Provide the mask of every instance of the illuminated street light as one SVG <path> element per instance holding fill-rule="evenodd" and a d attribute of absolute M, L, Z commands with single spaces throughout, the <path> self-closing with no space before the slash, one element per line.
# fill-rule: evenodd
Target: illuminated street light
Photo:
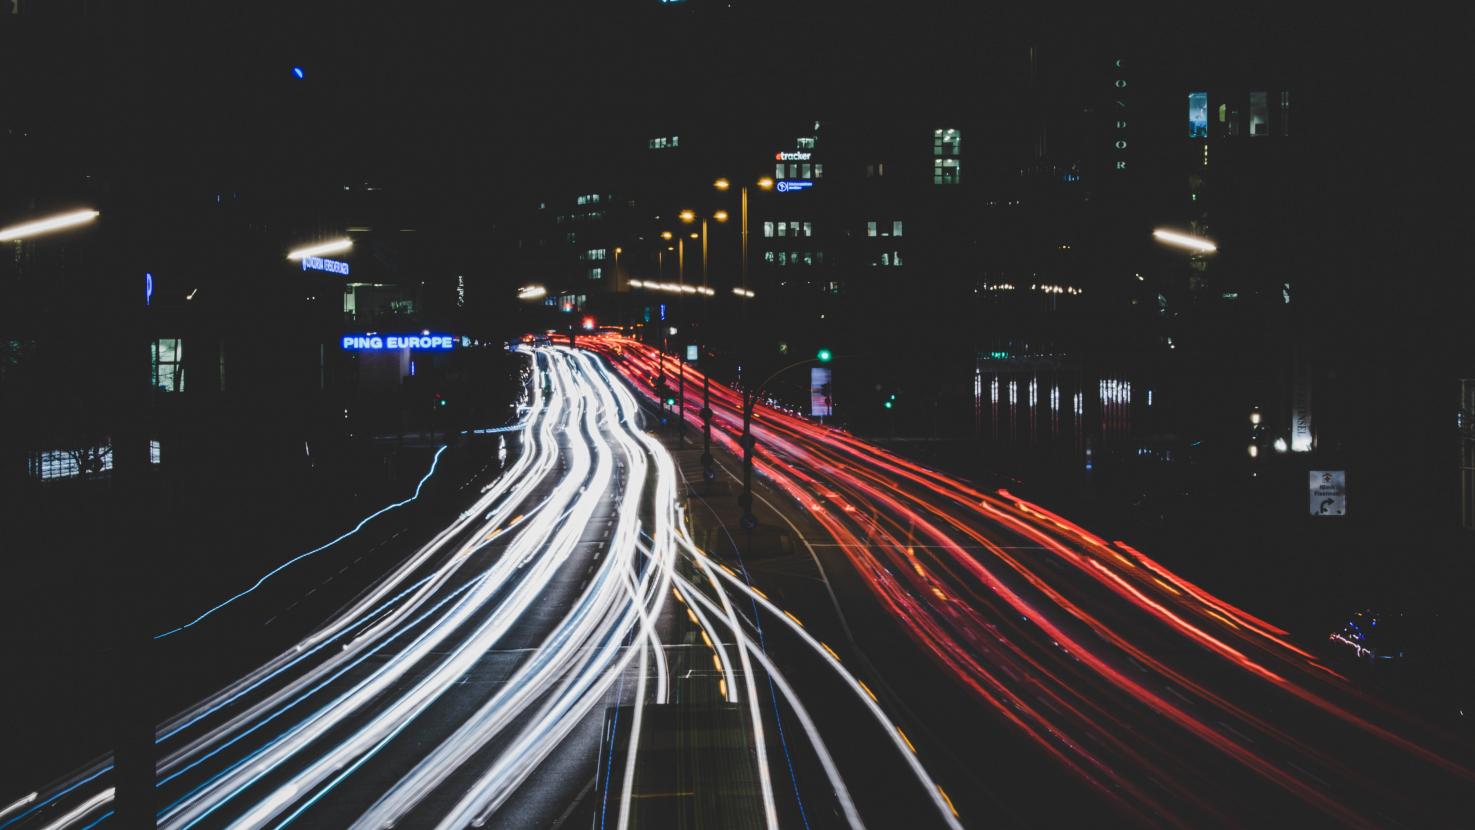
<path fill-rule="evenodd" d="M 677 215 L 684 223 L 690 223 L 694 221 L 696 217 L 696 215 L 694 211 L 687 209 L 688 210 L 683 210 Z"/>
<path fill-rule="evenodd" d="M 774 188 L 775 183 L 773 179 L 768 177 L 764 177 L 757 180 L 757 185 L 760 189 L 767 190 Z"/>
<path fill-rule="evenodd" d="M 1212 242 L 1202 238 L 1163 229 L 1154 229 L 1153 234 L 1154 238 L 1163 243 L 1187 249 L 1199 253 L 1212 253 L 1217 251 L 1217 246 Z"/>
<path fill-rule="evenodd" d="M 720 222 L 726 222 L 729 218 L 728 212 L 724 210 L 718 210 L 713 215 L 713 220 Z"/>
<path fill-rule="evenodd" d="M 724 191 L 728 190 L 730 187 L 730 181 L 725 178 L 719 178 L 714 182 L 714 186 L 717 190 Z"/>
<path fill-rule="evenodd" d="M 101 214 L 97 210 L 85 209 L 18 225 L 0 229 L 0 242 L 16 240 L 39 234 L 83 224 L 92 220 Z"/>
<path fill-rule="evenodd" d="M 660 238 L 664 240 L 671 240 L 673 236 L 672 231 L 661 231 Z"/>
<path fill-rule="evenodd" d="M 1284 453 L 1288 451 L 1288 445 L 1286 441 L 1283 437 L 1274 439 L 1273 446 L 1274 450 L 1278 453 Z"/>
<path fill-rule="evenodd" d="M 702 235 L 694 231 L 689 234 L 689 238 L 697 239 Z"/>
<path fill-rule="evenodd" d="M 732 293 L 747 298 L 751 298 L 755 296 L 755 292 L 736 286 L 732 288 Z"/>
<path fill-rule="evenodd" d="M 291 251 L 286 257 L 290 260 L 298 260 L 307 257 L 340 252 L 349 250 L 354 244 L 349 238 L 337 240 Z"/>

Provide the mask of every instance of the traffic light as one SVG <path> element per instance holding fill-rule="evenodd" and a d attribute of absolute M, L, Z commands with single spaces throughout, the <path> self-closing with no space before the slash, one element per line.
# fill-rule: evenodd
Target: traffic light
<path fill-rule="evenodd" d="M 442 408 L 447 406 L 447 401 L 444 395 L 439 392 L 435 392 L 433 399 L 433 406 L 436 408 Z"/>
<path fill-rule="evenodd" d="M 831 361 L 833 357 L 832 351 L 828 348 L 820 348 L 817 353 L 816 356 L 819 362 L 823 363 L 827 363 Z"/>
<path fill-rule="evenodd" d="M 894 408 L 894 401 L 888 400 L 883 403 L 884 408 L 890 409 Z"/>

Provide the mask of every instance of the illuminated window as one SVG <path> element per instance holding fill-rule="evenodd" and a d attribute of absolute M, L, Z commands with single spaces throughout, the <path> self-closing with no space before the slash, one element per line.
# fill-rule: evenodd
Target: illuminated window
<path fill-rule="evenodd" d="M 788 263 L 788 256 L 786 251 L 779 251 L 777 254 L 778 259 L 777 260 L 779 266 L 786 266 Z"/>
<path fill-rule="evenodd" d="M 866 226 L 866 237 L 877 237 L 877 229 L 878 223 L 875 221 L 867 221 Z"/>
<path fill-rule="evenodd" d="M 601 248 L 599 249 L 589 249 L 581 255 L 581 259 L 588 261 L 601 261 L 607 259 L 608 254 L 607 249 Z"/>
<path fill-rule="evenodd" d="M 803 235 L 806 237 L 812 237 L 812 223 L 806 220 L 803 224 Z"/>
<path fill-rule="evenodd" d="M 774 236 L 774 221 L 763 221 L 763 237 L 770 238 Z"/>
<path fill-rule="evenodd" d="M 822 177 L 823 169 L 822 163 L 815 163 L 813 171 L 813 178 L 817 179 Z"/>
<path fill-rule="evenodd" d="M 961 132 L 956 129 L 935 129 L 934 137 L 933 153 L 935 157 L 959 157 L 961 148 Z"/>
<path fill-rule="evenodd" d="M 1250 137 L 1269 135 L 1268 114 L 1268 97 L 1266 92 L 1250 92 L 1249 127 L 1249 133 Z"/>
<path fill-rule="evenodd" d="M 785 178 L 785 166 L 782 162 L 775 164 L 775 177 L 780 179 Z"/>
<path fill-rule="evenodd" d="M 903 235 L 903 224 L 902 220 L 893 220 L 892 225 L 892 236 L 899 237 Z"/>
<path fill-rule="evenodd" d="M 800 178 L 808 179 L 812 178 L 812 170 L 811 163 L 806 162 L 801 164 L 800 165 Z"/>
<path fill-rule="evenodd" d="M 591 267 L 588 272 L 589 279 L 595 280 L 602 279 L 602 267 Z"/>
<path fill-rule="evenodd" d="M 152 341 L 152 365 L 154 386 L 168 392 L 182 392 L 184 383 L 184 377 L 182 359 L 182 341 L 176 338 L 168 338 Z"/>
<path fill-rule="evenodd" d="M 803 150 L 813 150 L 816 145 L 816 137 L 801 137 L 796 139 L 796 148 Z"/>
<path fill-rule="evenodd" d="M 770 263 L 774 262 L 775 258 L 775 251 L 769 250 L 764 252 L 763 258 L 765 262 Z"/>
<path fill-rule="evenodd" d="M 934 159 L 934 166 L 933 183 L 939 185 L 953 185 L 960 183 L 960 162 L 956 159 L 940 159 Z"/>
<path fill-rule="evenodd" d="M 787 222 L 777 222 L 777 237 L 783 237 L 787 236 L 788 224 Z"/>

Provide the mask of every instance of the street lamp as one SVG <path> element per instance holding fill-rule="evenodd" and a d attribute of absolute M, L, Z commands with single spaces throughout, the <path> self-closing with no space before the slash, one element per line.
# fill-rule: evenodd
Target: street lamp
<path fill-rule="evenodd" d="M 19 240 L 43 233 L 66 228 L 90 222 L 100 215 L 99 211 L 91 209 L 84 209 L 0 229 L 0 242 Z"/>
<path fill-rule="evenodd" d="M 310 246 L 290 251 L 286 258 L 290 260 L 299 260 L 303 258 L 346 251 L 353 247 L 353 240 L 346 238 L 341 239 Z"/>
<path fill-rule="evenodd" d="M 1199 254 L 1207 254 L 1217 252 L 1217 245 L 1210 240 L 1161 228 L 1153 231 L 1153 237 L 1164 244 L 1186 249 Z"/>
<path fill-rule="evenodd" d="M 751 430 L 751 422 L 754 407 L 764 388 L 782 373 L 796 367 L 810 363 L 829 363 L 833 358 L 833 352 L 827 348 L 820 348 L 815 357 L 794 362 L 778 369 L 754 388 L 745 384 L 743 391 L 743 425 L 740 443 L 743 449 L 743 491 L 739 498 L 740 505 L 743 509 L 741 523 L 744 528 L 750 531 L 756 528 L 757 522 L 752 512 L 752 497 L 751 488 L 753 453 L 757 441 Z M 708 463 L 705 456 L 704 463 Z"/>

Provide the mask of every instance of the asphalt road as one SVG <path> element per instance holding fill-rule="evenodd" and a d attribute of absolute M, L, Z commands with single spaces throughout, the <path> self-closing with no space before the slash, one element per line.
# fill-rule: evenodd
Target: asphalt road
<path fill-rule="evenodd" d="M 732 509 L 711 511 L 713 526 L 734 540 L 722 554 L 764 590 L 852 651 L 885 701 L 918 738 L 914 743 L 969 825 L 1020 824 L 1032 826 L 1462 826 L 1475 806 L 1470 746 L 1359 689 L 1310 647 L 1172 572 L 1127 543 L 1108 540 L 1006 492 L 986 492 L 800 418 L 761 405 L 754 426 L 768 514 L 750 544 L 735 527 Z M 657 353 L 631 341 L 610 338 L 594 343 L 646 390 L 660 371 Z M 740 395 L 713 383 L 716 445 L 734 451 L 741 431 Z M 688 400 L 688 425 L 695 435 L 700 404 Z M 710 499 L 731 505 L 732 484 Z M 916 810 L 909 823 L 927 824 L 929 814 Z M 688 392 L 701 377 L 687 369 Z"/>

